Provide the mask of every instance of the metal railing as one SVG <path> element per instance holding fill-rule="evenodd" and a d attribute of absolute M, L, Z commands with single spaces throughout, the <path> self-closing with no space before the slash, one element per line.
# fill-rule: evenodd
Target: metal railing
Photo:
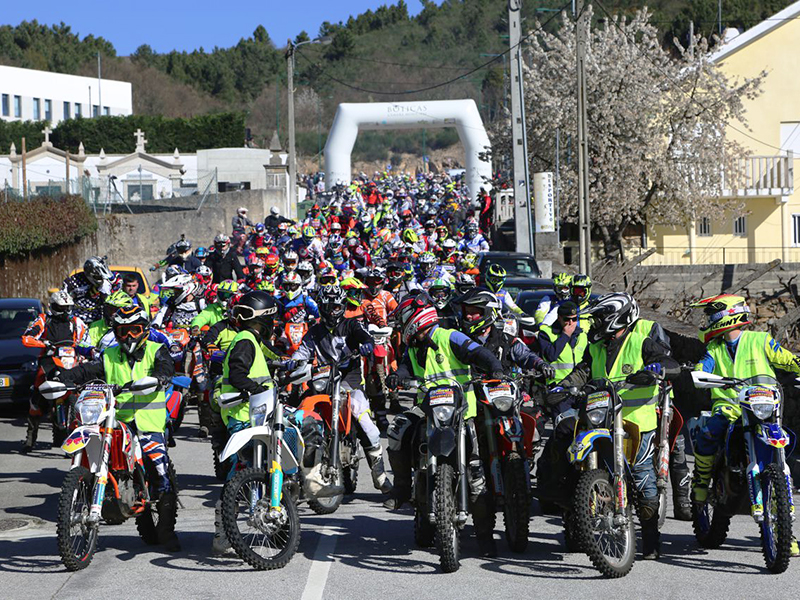
<path fill-rule="evenodd" d="M 644 266 L 658 266 L 700 264 L 765 264 L 775 259 L 780 259 L 786 262 L 800 262 L 800 247 L 775 247 L 756 246 L 701 248 L 695 248 L 692 253 L 687 246 L 678 247 L 650 246 L 656 248 L 656 252 L 640 263 Z M 635 258 L 648 251 L 649 248 L 632 247 L 626 249 L 626 259 Z"/>
<path fill-rule="evenodd" d="M 754 155 L 739 161 L 738 172 L 735 177 L 726 178 L 723 173 L 723 196 L 729 197 L 738 196 L 787 196 L 792 194 L 794 190 L 793 173 L 793 153 L 789 150 L 786 156 L 764 156 Z"/>

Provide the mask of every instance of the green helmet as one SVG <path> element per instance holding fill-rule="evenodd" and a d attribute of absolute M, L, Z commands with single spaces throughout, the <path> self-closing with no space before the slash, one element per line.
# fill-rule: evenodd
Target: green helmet
<path fill-rule="evenodd" d="M 106 297 L 103 307 L 103 317 L 107 325 L 111 325 L 111 319 L 118 309 L 124 307 L 134 305 L 132 298 L 122 290 L 119 290 Z"/>
<path fill-rule="evenodd" d="M 591 278 L 587 275 L 581 274 L 573 276 L 570 288 L 570 295 L 572 300 L 579 306 L 585 304 L 590 298 L 592 286 Z"/>
<path fill-rule="evenodd" d="M 491 291 L 495 293 L 499 292 L 503 288 L 507 274 L 506 269 L 497 264 L 491 264 L 488 269 L 485 276 L 485 283 L 487 288 Z"/>
<path fill-rule="evenodd" d="M 571 292 L 571 288 L 573 277 L 568 273 L 562 272 L 554 275 L 553 280 L 553 286 L 557 298 L 562 301 L 569 299 Z"/>
<path fill-rule="evenodd" d="M 433 305 L 439 310 L 441 310 L 449 303 L 453 296 L 454 290 L 454 286 L 451 278 L 447 277 L 437 277 L 431 284 L 428 289 L 428 293 L 431 298 Z"/>

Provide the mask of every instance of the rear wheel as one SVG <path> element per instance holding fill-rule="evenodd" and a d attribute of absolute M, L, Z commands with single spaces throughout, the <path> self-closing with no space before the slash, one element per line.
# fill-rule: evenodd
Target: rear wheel
<path fill-rule="evenodd" d="M 773 573 L 783 573 L 788 567 L 791 556 L 791 549 L 792 529 L 787 478 L 776 463 L 772 463 L 765 468 L 761 476 L 762 497 L 764 505 L 764 518 L 761 524 L 761 536 L 762 550 L 768 570 Z"/>
<path fill-rule="evenodd" d="M 517 553 L 525 552 L 528 544 L 530 517 L 530 509 L 531 497 L 526 475 L 526 461 L 517 454 L 512 454 L 504 464 L 503 479 L 505 493 L 504 504 L 504 519 L 506 539 L 510 550 Z"/>
<path fill-rule="evenodd" d="M 285 488 L 281 495 L 280 508 L 276 509 L 270 507 L 270 492 L 269 475 L 264 469 L 248 468 L 237 473 L 223 489 L 222 500 L 222 517 L 224 529 L 229 541 L 239 557 L 257 570 L 270 570 L 285 567 L 294 555 L 299 545 L 300 527 L 297 510 L 291 493 Z"/>
<path fill-rule="evenodd" d="M 607 471 L 596 469 L 581 473 L 575 490 L 574 505 L 575 522 L 581 545 L 595 567 L 605 578 L 617 578 L 625 576 L 631 569 L 635 560 L 636 542 L 630 503 L 624 516 L 615 515 L 616 497 L 610 475 Z"/>
<path fill-rule="evenodd" d="M 343 483 L 345 495 L 351 495 L 355 493 L 358 483 L 358 461 L 356 460 L 359 450 L 359 443 L 355 438 L 348 443 L 342 445 L 342 456 L 341 460 L 343 465 L 348 465 L 343 468 Z"/>
<path fill-rule="evenodd" d="M 85 467 L 79 466 L 69 471 L 65 477 L 59 497 L 57 517 L 57 541 L 60 555 L 63 563 L 70 572 L 86 568 L 91 562 L 96 550 L 98 534 L 98 523 L 87 522 L 91 508 L 95 478 Z"/>
<path fill-rule="evenodd" d="M 325 476 L 325 485 L 340 486 L 344 486 L 344 477 L 341 459 L 338 468 L 334 470 L 330 464 L 330 437 L 324 447 L 324 453 L 322 457 L 322 472 Z M 328 497 L 310 498 L 308 502 L 310 507 L 316 514 L 325 515 L 334 513 L 340 506 L 344 498 L 344 494 L 337 495 Z"/>
<path fill-rule="evenodd" d="M 435 509 L 435 537 L 436 545 L 440 555 L 440 563 L 443 571 L 447 573 L 458 571 L 460 564 L 460 546 L 459 531 L 456 522 L 455 474 L 451 465 L 444 463 L 438 465 L 436 469 L 436 480 L 433 498 Z"/>

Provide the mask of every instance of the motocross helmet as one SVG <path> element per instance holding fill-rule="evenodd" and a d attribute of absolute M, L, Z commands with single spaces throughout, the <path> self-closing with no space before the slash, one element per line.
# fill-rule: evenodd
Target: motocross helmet
<path fill-rule="evenodd" d="M 290 249 L 285 252 L 283 258 L 283 265 L 285 270 L 290 271 L 294 271 L 299 263 L 299 257 L 296 251 Z"/>
<path fill-rule="evenodd" d="M 239 286 L 237 282 L 233 280 L 224 280 L 217 285 L 217 295 L 216 302 L 224 308 L 227 308 L 231 300 L 235 297 L 238 292 Z"/>
<path fill-rule="evenodd" d="M 751 312 L 744 297 L 726 294 L 708 297 L 691 304 L 692 308 L 702 308 L 706 317 L 706 323 L 698 329 L 698 337 L 703 343 L 707 343 L 727 331 L 735 330 L 752 323 Z"/>
<path fill-rule="evenodd" d="M 204 260 L 208 258 L 208 250 L 204 247 L 201 246 L 196 249 L 194 254 L 196 258 L 200 260 Z"/>
<path fill-rule="evenodd" d="M 466 226 L 466 236 L 470 239 L 478 234 L 479 228 L 477 223 L 473 221 L 469 221 Z"/>
<path fill-rule="evenodd" d="M 204 265 L 200 265 L 195 271 L 195 275 L 199 281 L 206 285 L 211 282 L 213 276 L 213 272 L 210 267 Z"/>
<path fill-rule="evenodd" d="M 165 271 L 162 276 L 162 282 L 165 282 L 185 272 L 181 267 L 175 265 L 169 265 Z"/>
<path fill-rule="evenodd" d="M 366 293 L 371 299 L 377 297 L 383 289 L 386 281 L 386 273 L 384 269 L 380 267 L 374 267 L 368 271 L 365 278 L 366 289 Z"/>
<path fill-rule="evenodd" d="M 488 269 L 485 276 L 485 280 L 486 286 L 491 292 L 496 293 L 500 292 L 504 286 L 507 274 L 506 269 L 497 264 L 491 264 Z"/>
<path fill-rule="evenodd" d="M 160 297 L 169 301 L 173 306 L 177 306 L 189 300 L 190 297 L 196 296 L 199 290 L 199 286 L 192 276 L 186 273 L 181 273 L 166 280 L 161 286 L 160 293 Z"/>
<path fill-rule="evenodd" d="M 398 262 L 389 262 L 387 269 L 387 276 L 388 282 L 391 287 L 395 287 L 405 279 L 405 264 Z"/>
<path fill-rule="evenodd" d="M 312 240 L 316 237 L 316 231 L 310 224 L 302 228 L 302 236 L 306 242 L 310 242 Z"/>
<path fill-rule="evenodd" d="M 443 310 L 452 299 L 454 292 L 454 287 L 452 281 L 449 277 L 438 277 L 433 281 L 428 289 L 428 293 L 434 306 L 439 310 Z"/>
<path fill-rule="evenodd" d="M 183 255 L 191 251 L 192 245 L 190 241 L 185 239 L 186 238 L 181 238 L 175 245 L 175 249 L 177 253 Z"/>
<path fill-rule="evenodd" d="M 446 258 L 447 257 L 451 257 L 452 253 L 456 251 L 457 246 L 456 241 L 451 238 L 448 238 L 443 240 L 441 247 Z"/>
<path fill-rule="evenodd" d="M 631 326 L 639 317 L 639 306 L 635 299 L 628 293 L 610 293 L 602 296 L 585 312 L 593 317 L 593 323 L 589 333 L 589 338 L 592 342 L 611 338 L 619 331 Z"/>
<path fill-rule="evenodd" d="M 344 318 L 346 295 L 340 286 L 335 283 L 330 285 L 325 285 L 320 289 L 317 299 L 321 320 L 327 329 L 332 331 Z"/>
<path fill-rule="evenodd" d="M 250 329 L 257 333 L 260 339 L 264 341 L 269 339 L 274 328 L 274 317 L 278 310 L 277 305 L 272 295 L 264 291 L 256 290 L 244 294 L 238 302 L 230 309 L 232 318 L 238 327 Z"/>
<path fill-rule="evenodd" d="M 274 253 L 269 253 L 264 260 L 265 272 L 267 276 L 271 276 L 275 275 L 278 271 L 280 267 L 280 260 L 278 255 Z"/>
<path fill-rule="evenodd" d="M 318 282 L 320 286 L 327 285 L 336 284 L 338 280 L 336 272 L 332 265 L 328 263 L 320 269 L 318 277 Z"/>
<path fill-rule="evenodd" d="M 569 299 L 571 291 L 572 277 L 569 273 L 563 272 L 554 275 L 553 280 L 553 286 L 555 294 L 558 300 L 563 301 Z"/>
<path fill-rule="evenodd" d="M 105 299 L 102 310 L 105 323 L 110 326 L 112 322 L 112 318 L 119 308 L 130 306 L 134 305 L 132 298 L 123 291 L 120 290 L 111 294 Z"/>
<path fill-rule="evenodd" d="M 149 321 L 143 309 L 137 306 L 130 304 L 131 305 L 121 307 L 113 314 L 111 325 L 112 330 L 122 352 L 129 356 L 133 355 L 146 343 L 149 333 Z"/>
<path fill-rule="evenodd" d="M 226 254 L 230 247 L 230 240 L 228 236 L 224 234 L 220 233 L 215 237 L 214 242 L 214 247 L 216 251 L 222 255 Z"/>
<path fill-rule="evenodd" d="M 427 293 L 420 293 L 404 299 L 393 312 L 393 316 L 396 317 L 401 334 L 403 344 L 414 346 L 418 345 L 417 334 L 426 331 L 438 323 L 438 314 Z"/>
<path fill-rule="evenodd" d="M 437 260 L 435 255 L 431 252 L 423 252 L 419 259 L 419 266 L 421 275 L 425 278 L 430 277 L 433 273 L 437 265 Z"/>
<path fill-rule="evenodd" d="M 466 293 L 471 289 L 476 287 L 476 283 L 474 277 L 470 274 L 461 272 L 457 272 L 456 275 L 455 285 L 456 291 L 460 296 Z"/>
<path fill-rule="evenodd" d="M 571 300 L 579 306 L 583 305 L 590 299 L 592 286 L 591 278 L 587 275 L 580 274 L 573 276 L 570 288 L 570 292 Z"/>
<path fill-rule="evenodd" d="M 50 313 L 52 317 L 58 320 L 68 320 L 75 306 L 73 299 L 69 293 L 64 290 L 60 290 L 53 293 L 50 298 L 49 305 Z"/>
<path fill-rule="evenodd" d="M 93 256 L 86 260 L 83 266 L 83 272 L 85 277 L 94 287 L 99 288 L 105 283 L 113 280 L 114 276 L 106 264 L 106 257 L 101 258 L 96 256 Z"/>
<path fill-rule="evenodd" d="M 314 268 L 310 260 L 304 260 L 298 264 L 297 271 L 298 274 L 301 278 L 303 284 L 305 285 L 311 282 L 311 280 L 314 274 Z"/>
<path fill-rule="evenodd" d="M 410 244 L 415 244 L 419 241 L 419 237 L 417 233 L 413 228 L 407 228 L 403 230 L 401 237 L 403 242 Z"/>
<path fill-rule="evenodd" d="M 357 307 L 360 307 L 362 302 L 364 289 L 366 289 L 366 285 L 355 277 L 348 277 L 343 279 L 340 285 L 342 289 L 345 293 L 347 298 L 347 302 Z"/>
<path fill-rule="evenodd" d="M 466 333 L 475 336 L 479 336 L 499 318 L 501 307 L 500 302 L 495 294 L 490 291 L 479 288 L 471 288 L 460 300 L 462 312 L 462 326 Z"/>
<path fill-rule="evenodd" d="M 291 271 L 285 274 L 281 283 L 281 288 L 289 300 L 294 300 L 302 293 L 302 280 L 300 276 L 297 272 Z"/>
<path fill-rule="evenodd" d="M 265 227 L 263 223 L 260 222 L 255 225 L 255 232 L 259 235 L 263 235 L 265 232 Z"/>

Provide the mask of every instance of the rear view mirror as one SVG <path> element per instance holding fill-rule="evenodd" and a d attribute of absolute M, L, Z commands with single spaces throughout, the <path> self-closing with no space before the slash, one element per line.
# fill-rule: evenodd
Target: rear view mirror
<path fill-rule="evenodd" d="M 144 377 L 130 384 L 129 391 L 135 395 L 147 395 L 155 393 L 159 387 L 159 381 L 154 377 Z"/>

